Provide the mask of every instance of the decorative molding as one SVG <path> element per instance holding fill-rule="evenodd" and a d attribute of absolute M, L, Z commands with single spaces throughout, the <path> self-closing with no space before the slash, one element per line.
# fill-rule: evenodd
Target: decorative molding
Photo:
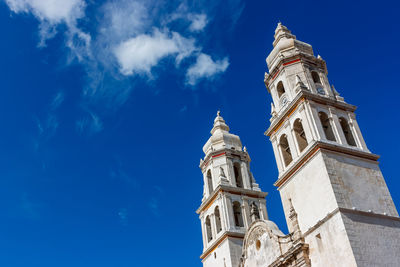
<path fill-rule="evenodd" d="M 296 171 L 300 169 L 308 160 L 312 158 L 315 153 L 321 150 L 324 150 L 348 155 L 369 160 L 376 161 L 378 160 L 380 156 L 369 152 L 365 152 L 358 149 L 336 145 L 319 141 L 316 141 L 313 145 L 308 148 L 296 161 L 292 163 L 293 165 L 282 173 L 278 179 L 274 184 L 278 189 L 292 177 Z"/>
<path fill-rule="evenodd" d="M 285 120 L 288 119 L 303 101 L 308 101 L 330 106 L 334 106 L 336 108 L 341 110 L 346 111 L 354 112 L 357 107 L 353 105 L 342 102 L 337 101 L 337 100 L 320 96 L 308 91 L 302 91 L 299 92 L 295 98 L 287 105 L 283 112 L 276 116 L 275 120 L 271 123 L 270 127 L 266 130 L 265 135 L 270 136 L 276 132 L 282 125 Z"/>
<path fill-rule="evenodd" d="M 219 193 L 228 193 L 241 196 L 246 196 L 254 198 L 265 198 L 268 194 L 267 192 L 257 191 L 241 188 L 223 185 L 218 185 L 206 200 L 206 201 L 202 203 L 200 207 L 197 209 L 196 213 L 200 214 L 203 211 L 209 208 L 213 203 Z"/>
<path fill-rule="evenodd" d="M 245 235 L 246 234 L 235 232 L 226 232 L 218 238 L 214 243 L 214 244 L 207 249 L 201 254 L 200 259 L 204 260 L 204 259 L 212 253 L 225 239 L 230 238 L 236 238 L 243 239 Z"/>

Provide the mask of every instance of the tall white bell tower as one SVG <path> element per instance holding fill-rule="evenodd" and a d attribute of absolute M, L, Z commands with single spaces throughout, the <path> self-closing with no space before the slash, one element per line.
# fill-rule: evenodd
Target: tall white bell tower
<path fill-rule="evenodd" d="M 203 174 L 204 184 L 204 191 L 201 205 L 197 211 L 199 215 L 201 222 L 204 249 L 201 257 L 204 267 L 238 267 L 242 252 L 243 238 L 248 227 L 251 223 L 257 219 L 267 219 L 266 201 L 265 198 L 267 194 L 261 191 L 250 170 L 250 158 L 246 148 L 242 146 L 239 136 L 230 133 L 229 128 L 218 112 L 211 132 L 211 136 L 203 148 L 205 156 L 200 162 L 200 167 Z"/>
<path fill-rule="evenodd" d="M 379 156 L 370 152 L 367 147 L 362 135 L 354 113 L 356 106 L 346 103 L 328 80 L 326 62 L 319 56 L 314 56 L 312 46 L 299 40 L 284 26 L 279 23 L 275 31 L 273 50 L 266 59 L 270 74 L 265 73 L 265 84 L 272 97 L 270 126 L 265 134 L 270 137 L 279 171 L 279 176 L 275 184 L 280 192 L 289 230 L 293 231 L 289 218 L 291 205 L 290 200 L 297 213 L 299 228 L 309 246 L 309 255 L 312 266 L 400 266 L 400 220 L 377 161 Z M 361 92 L 363 88 L 351 88 Z"/>

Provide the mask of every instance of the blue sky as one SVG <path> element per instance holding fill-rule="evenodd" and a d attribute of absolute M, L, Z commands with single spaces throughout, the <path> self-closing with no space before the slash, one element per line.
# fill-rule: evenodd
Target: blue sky
<path fill-rule="evenodd" d="M 252 172 L 263 190 L 269 192 L 267 203 L 270 218 L 286 231 L 279 194 L 272 184 L 276 180 L 277 170 L 269 140 L 263 134 L 268 126 L 271 99 L 264 86 L 265 59 L 272 48 L 273 35 L 277 22 L 281 21 L 301 40 L 313 45 L 314 51 L 327 61 L 330 81 L 347 101 L 358 106 L 357 119 L 370 150 L 381 155 L 381 167 L 395 204 L 400 205 L 400 185 L 397 167 L 399 127 L 397 109 L 400 92 L 397 67 L 400 57 L 398 52 L 399 34 L 398 4 L 393 1 L 334 1 L 327 3 L 312 1 L 157 1 L 27 0 L 5 0 L 0 2 L 0 123 L 0 265 L 8 267 L 25 266 L 97 266 L 201 266 L 200 258 L 202 243 L 199 218 L 195 212 L 201 202 L 203 181 L 198 165 L 218 108 L 233 132 L 240 136 L 252 159 Z"/>

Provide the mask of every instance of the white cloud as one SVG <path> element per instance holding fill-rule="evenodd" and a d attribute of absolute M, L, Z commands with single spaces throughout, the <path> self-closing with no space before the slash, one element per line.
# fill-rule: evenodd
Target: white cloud
<path fill-rule="evenodd" d="M 201 31 L 204 29 L 208 22 L 206 14 L 190 14 L 189 13 L 188 18 L 191 22 L 189 28 L 192 32 Z"/>
<path fill-rule="evenodd" d="M 205 78 L 210 79 L 216 75 L 220 73 L 225 72 L 229 64 L 228 57 L 221 60 L 213 61 L 209 55 L 202 53 L 200 53 L 197 58 L 197 62 L 189 68 L 186 74 L 187 79 L 187 83 L 193 86 L 201 79 Z"/>
<path fill-rule="evenodd" d="M 83 89 L 81 107 L 92 107 L 96 110 L 114 111 L 126 102 L 137 81 L 137 74 L 152 78 L 156 71 L 156 67 L 162 63 L 175 64 L 175 68 L 180 69 L 182 73 L 186 73 L 186 86 L 194 86 L 201 79 L 212 79 L 216 74 L 224 72 L 229 64 L 227 58 L 217 61 L 202 52 L 203 47 L 209 44 L 200 38 L 204 35 L 198 33 L 205 30 L 209 23 L 219 24 L 226 21 L 232 28 L 243 9 L 242 0 L 229 0 L 229 5 L 220 0 L 199 2 L 175 1 L 168 2 L 153 0 L 106 0 L 100 4 L 92 0 L 4 0 L 11 11 L 17 14 L 28 14 L 36 18 L 39 23 L 38 31 L 40 39 L 38 46 L 46 47 L 46 41 L 58 34 L 63 34 L 65 48 L 67 48 L 67 64 L 77 60 L 83 67 L 86 72 L 86 83 Z M 76 128 L 78 132 L 88 131 L 89 135 L 102 131 L 103 125 L 101 117 L 84 109 L 85 114 L 76 120 Z M 43 119 L 38 127 L 44 131 L 48 127 L 56 130 L 59 122 L 54 114 L 54 118 Z M 54 100 L 53 109 L 57 108 L 65 98 L 61 92 Z M 91 12 L 85 15 L 85 10 L 87 6 L 91 7 Z M 193 66 L 188 65 L 192 60 L 197 60 Z"/>
<path fill-rule="evenodd" d="M 78 19 L 83 17 L 86 4 L 84 0 L 65 0 L 61 1 L 57 0 L 6 0 L 7 5 L 9 6 L 10 10 L 16 13 L 32 13 L 40 22 L 39 31 L 41 40 L 40 41 L 39 46 L 45 46 L 45 41 L 50 38 L 55 37 L 57 24 L 64 23 L 68 26 L 70 34 L 74 35 L 76 34 L 80 38 L 84 37 L 83 39 L 86 43 L 89 36 L 79 30 L 76 25 Z"/>
<path fill-rule="evenodd" d="M 145 73 L 150 74 L 152 68 L 158 64 L 160 60 L 168 56 L 175 55 L 176 63 L 179 64 L 181 60 L 190 55 L 196 50 L 194 43 L 194 39 L 190 39 L 183 37 L 178 33 L 174 32 L 170 33 L 160 32 L 159 30 L 155 29 L 151 35 L 146 34 L 142 34 L 127 40 L 118 45 L 114 50 L 114 53 L 120 66 L 121 73 L 125 75 L 131 75 L 137 73 Z"/>
<path fill-rule="evenodd" d="M 46 20 L 52 23 L 71 22 L 83 16 L 83 11 L 85 6 L 85 2 L 81 0 L 65 0 L 61 1 L 57 0 L 6 0 L 6 2 L 12 11 L 16 13 L 24 12 L 26 13 L 30 12 L 32 13 L 41 20 Z"/>

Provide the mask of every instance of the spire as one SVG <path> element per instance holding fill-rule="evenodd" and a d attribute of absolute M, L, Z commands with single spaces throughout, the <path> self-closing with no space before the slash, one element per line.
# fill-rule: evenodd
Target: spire
<path fill-rule="evenodd" d="M 296 39 L 296 36 L 292 34 L 290 30 L 285 26 L 280 23 L 282 22 L 279 22 L 276 29 L 275 28 L 275 33 L 274 37 L 275 39 L 273 43 L 274 48 L 279 41 L 279 40 L 283 38 L 288 39 Z"/>
<path fill-rule="evenodd" d="M 220 112 L 218 109 L 217 115 L 214 121 L 213 127 L 211 131 L 211 134 L 214 134 L 215 131 L 220 130 L 225 131 L 229 131 L 229 126 L 225 123 L 224 119 L 220 116 Z"/>
<path fill-rule="evenodd" d="M 278 114 L 277 113 L 275 109 L 275 107 L 272 101 L 271 104 L 271 113 L 270 113 L 272 117 L 274 117 Z"/>
<path fill-rule="evenodd" d="M 305 85 L 301 80 L 300 76 L 298 75 L 296 75 L 295 80 L 295 90 L 296 94 L 299 90 L 303 89 L 307 90 L 308 89 Z"/>
<path fill-rule="evenodd" d="M 289 198 L 289 217 L 291 221 L 292 225 L 291 224 L 292 229 L 293 239 L 296 240 L 300 239 L 302 237 L 298 221 L 297 214 L 293 206 L 291 198 Z"/>

